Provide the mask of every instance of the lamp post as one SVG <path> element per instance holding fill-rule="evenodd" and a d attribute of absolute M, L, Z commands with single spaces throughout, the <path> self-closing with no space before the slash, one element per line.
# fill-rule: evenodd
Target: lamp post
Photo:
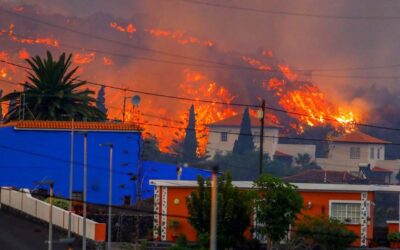
<path fill-rule="evenodd" d="M 110 156 L 109 169 L 109 198 L 108 217 L 108 228 L 107 245 L 107 249 L 110 250 L 111 250 L 111 237 L 112 217 L 112 171 L 113 151 L 113 144 L 101 144 L 98 146 L 105 146 L 109 147 L 110 153 L 109 151 Z"/>
<path fill-rule="evenodd" d="M 83 176 L 83 230 L 82 249 L 85 250 L 86 250 L 86 228 L 87 208 L 87 162 L 87 134 L 85 131 L 84 136 L 84 157 Z"/>
<path fill-rule="evenodd" d="M 264 137 L 264 127 L 265 109 L 265 101 L 266 100 L 262 99 L 261 108 L 257 113 L 258 118 L 259 118 L 261 123 L 260 130 L 260 143 L 259 162 L 259 174 L 260 176 L 263 172 L 263 155 Z"/>
<path fill-rule="evenodd" d="M 44 185 L 49 185 L 50 189 L 49 204 L 50 204 L 49 211 L 49 226 L 48 231 L 49 229 L 48 238 L 48 250 L 52 250 L 52 246 L 53 244 L 52 240 L 53 228 L 52 222 L 53 204 L 54 183 L 54 181 L 50 180 L 48 181 L 35 182 L 37 183 L 35 184 Z"/>
<path fill-rule="evenodd" d="M 214 165 L 212 168 L 211 190 L 211 212 L 210 233 L 210 249 L 212 250 L 216 250 L 217 248 L 217 206 L 218 208 L 217 199 L 217 191 L 218 193 L 217 186 L 218 182 L 217 184 L 218 165 Z"/>

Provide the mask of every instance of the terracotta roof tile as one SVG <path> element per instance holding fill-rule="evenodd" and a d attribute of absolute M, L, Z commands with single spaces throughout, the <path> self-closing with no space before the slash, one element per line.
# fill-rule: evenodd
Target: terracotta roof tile
<path fill-rule="evenodd" d="M 378 138 L 374 137 L 371 136 L 359 131 L 355 131 L 335 138 L 330 139 L 334 142 L 353 143 L 361 143 L 380 144 L 388 144 L 392 142 L 382 140 Z"/>
<path fill-rule="evenodd" d="M 71 129 L 71 121 L 18 121 L 14 122 L 7 123 L 2 125 L 2 127 L 13 127 L 17 129 L 30 129 L 67 130 Z M 74 128 L 78 130 L 92 130 L 115 131 L 139 131 L 140 129 L 136 124 L 128 123 L 99 122 L 74 122 Z"/>
<path fill-rule="evenodd" d="M 379 172 L 384 173 L 382 172 L 388 173 L 392 173 L 393 171 L 383 168 L 376 166 L 370 170 L 373 172 Z"/>
<path fill-rule="evenodd" d="M 242 114 L 238 114 L 216 122 L 214 123 L 208 124 L 208 126 L 213 127 L 239 127 L 241 126 L 242 118 Z M 250 114 L 250 122 L 253 128 L 254 127 L 260 127 L 260 120 L 254 116 Z M 282 127 L 265 119 L 264 122 L 265 127 L 276 128 Z"/>

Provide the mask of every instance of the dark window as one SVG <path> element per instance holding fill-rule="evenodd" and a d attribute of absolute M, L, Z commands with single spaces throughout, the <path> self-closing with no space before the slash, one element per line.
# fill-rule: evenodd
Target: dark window
<path fill-rule="evenodd" d="M 75 191 L 73 192 L 72 193 L 72 200 L 75 201 L 82 201 L 83 199 L 83 192 Z"/>
<path fill-rule="evenodd" d="M 228 133 L 226 132 L 221 132 L 221 140 L 222 142 L 226 142 L 228 139 Z"/>
<path fill-rule="evenodd" d="M 126 206 L 130 206 L 131 204 L 131 196 L 124 196 L 124 205 Z"/>

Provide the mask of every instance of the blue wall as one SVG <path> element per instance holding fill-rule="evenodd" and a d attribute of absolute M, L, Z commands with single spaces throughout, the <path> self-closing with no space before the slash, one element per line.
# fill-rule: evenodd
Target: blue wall
<path fill-rule="evenodd" d="M 50 130 L 45 131 L 35 130 L 16 130 L 12 127 L 0 127 L 0 185 L 34 189 L 38 187 L 33 182 L 47 180 L 55 180 L 55 194 L 64 197 L 68 197 L 69 191 L 70 146 L 70 132 Z M 129 173 L 137 174 L 139 150 L 141 142 L 141 136 L 139 132 L 104 132 L 88 131 L 88 150 L 87 159 L 88 163 L 87 174 L 87 198 L 89 202 L 108 204 L 109 147 L 99 147 L 99 143 L 114 143 L 113 175 L 113 204 L 123 204 L 124 195 L 132 197 L 132 203 L 136 198 L 136 184 L 130 178 Z M 74 147 L 74 178 L 73 191 L 83 191 L 83 134 L 76 131 Z"/>
<path fill-rule="evenodd" d="M 109 147 L 99 147 L 99 143 L 114 143 L 113 168 L 113 205 L 122 205 L 124 201 L 124 196 L 130 196 L 133 204 L 137 198 L 137 187 L 141 185 L 143 199 L 150 198 L 154 192 L 154 187 L 149 185 L 149 179 L 177 180 L 176 165 L 147 161 L 142 162 L 142 170 L 141 177 L 131 181 L 132 174 L 137 176 L 139 161 L 139 155 L 141 143 L 141 134 L 137 132 L 106 132 L 88 131 L 88 140 L 87 199 L 89 203 L 108 204 L 109 162 Z M 0 186 L 10 186 L 18 188 L 24 188 L 35 189 L 40 187 L 34 182 L 48 180 L 55 180 L 55 195 L 69 197 L 70 146 L 70 131 L 42 130 L 16 130 L 12 127 L 0 127 Z M 75 131 L 74 156 L 74 177 L 73 190 L 83 192 L 83 134 Z M 196 180 L 198 175 L 209 177 L 210 171 L 191 168 L 183 168 L 181 180 Z"/>

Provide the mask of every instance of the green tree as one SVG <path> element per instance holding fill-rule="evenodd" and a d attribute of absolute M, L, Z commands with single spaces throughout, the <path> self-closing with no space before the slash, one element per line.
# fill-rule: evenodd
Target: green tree
<path fill-rule="evenodd" d="M 183 142 L 183 146 L 182 153 L 183 161 L 187 162 L 191 162 L 197 160 L 197 152 L 198 144 L 196 136 L 196 125 L 194 105 L 191 105 L 189 112 L 189 117 L 188 124 L 186 130 L 186 134 Z"/>
<path fill-rule="evenodd" d="M 296 224 L 296 228 L 295 233 L 296 237 L 305 239 L 311 245 L 314 247 L 319 247 L 324 250 L 337 250 L 344 249 L 357 239 L 357 235 L 353 232 L 347 229 L 345 225 L 339 221 L 330 219 L 326 217 L 304 217 L 300 222 Z"/>
<path fill-rule="evenodd" d="M 257 223 L 257 230 L 261 235 L 265 235 L 268 239 L 268 243 L 272 246 L 272 242 L 280 241 L 287 233 L 289 229 L 289 227 L 297 217 L 297 214 L 302 210 L 303 202 L 301 195 L 296 191 L 295 186 L 284 182 L 280 179 L 269 175 L 261 175 L 258 180 L 254 182 L 254 186 L 258 191 L 259 198 L 256 201 L 257 217 L 256 215 Z"/>
<path fill-rule="evenodd" d="M 232 247 L 244 240 L 243 234 L 250 224 L 250 218 L 252 206 L 252 193 L 244 190 L 240 190 L 232 185 L 231 175 L 227 173 L 218 178 L 218 200 L 217 233 L 218 231 L 217 240 L 218 248 L 223 249 Z M 189 213 L 189 223 L 196 229 L 199 240 L 203 247 L 208 247 L 209 238 L 210 222 L 211 196 L 211 184 L 209 180 L 205 181 L 200 175 L 198 178 L 198 189 L 192 192 L 186 201 Z"/>
<path fill-rule="evenodd" d="M 249 110 L 250 109 L 246 108 L 243 113 L 243 114 L 240 131 L 238 138 L 235 142 L 234 145 L 233 150 L 233 154 L 243 154 L 254 150 L 255 146 L 254 145 L 251 129 L 251 124 L 250 119 Z"/>
<path fill-rule="evenodd" d="M 311 158 L 309 154 L 305 153 L 306 154 L 301 154 L 299 153 L 295 159 L 296 165 L 302 169 L 303 170 L 317 169 L 321 169 L 319 165 L 314 161 L 311 161 Z"/>
<path fill-rule="evenodd" d="M 108 110 L 106 107 L 105 102 L 105 87 L 103 86 L 101 86 L 98 92 L 96 103 L 96 105 L 97 109 L 104 113 L 107 118 L 107 114 Z"/>
<path fill-rule="evenodd" d="M 90 96 L 95 93 L 87 89 L 81 90 L 87 83 L 84 81 L 79 81 L 75 75 L 78 66 L 70 70 L 72 54 L 67 57 L 64 52 L 58 60 L 54 60 L 50 52 L 47 52 L 47 58 L 43 59 L 38 56 L 26 60 L 30 66 L 32 70 L 28 72 L 28 81 L 23 83 L 24 91 L 15 91 L 4 96 L 1 101 L 8 101 L 16 103 L 10 109 L 5 116 L 5 121 L 15 120 L 20 118 L 20 110 L 25 114 L 24 119 L 30 120 L 34 119 L 39 120 L 61 120 L 70 119 L 64 114 L 73 114 L 76 120 L 105 120 L 105 114 L 97 108 L 95 106 L 96 99 Z"/>

